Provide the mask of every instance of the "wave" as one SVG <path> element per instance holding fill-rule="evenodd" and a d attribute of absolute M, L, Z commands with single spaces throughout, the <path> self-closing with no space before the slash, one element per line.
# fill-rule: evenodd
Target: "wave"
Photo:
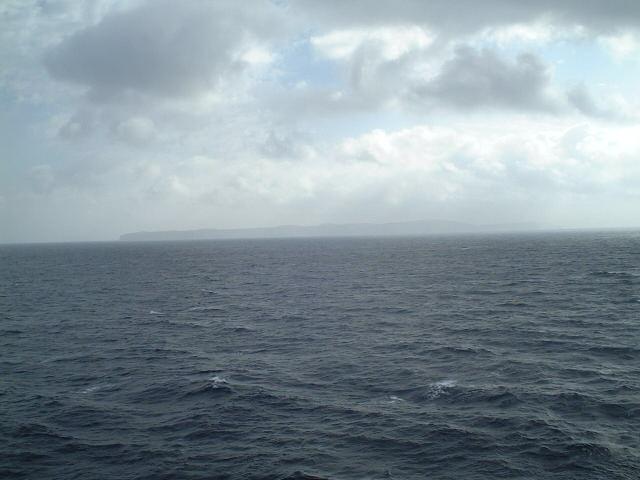
<path fill-rule="evenodd" d="M 532 307 L 533 305 L 522 300 L 514 299 L 510 300 L 508 300 L 497 304 L 497 306 L 502 307 L 516 307 L 521 308 L 528 307 Z"/>
<path fill-rule="evenodd" d="M 2 336 L 15 335 L 20 335 L 24 333 L 24 331 L 23 330 L 15 329 L 4 329 L 0 330 L 0 337 Z"/>
<path fill-rule="evenodd" d="M 628 346 L 606 345 L 599 345 L 586 348 L 589 353 L 594 354 L 606 356 L 610 356 L 615 358 L 627 360 L 633 360 L 637 359 L 640 353 L 640 349 L 634 347 Z"/>
<path fill-rule="evenodd" d="M 224 385 L 228 384 L 227 380 L 223 378 L 216 375 L 214 376 L 209 378 L 209 382 L 210 381 L 215 385 Z"/>
<path fill-rule="evenodd" d="M 447 379 L 430 384 L 426 386 L 421 386 L 405 389 L 397 393 L 402 396 L 392 396 L 402 400 L 410 400 L 414 402 L 422 402 L 434 400 L 440 398 L 441 396 L 449 394 L 453 388 L 457 385 L 456 381 Z"/>
<path fill-rule="evenodd" d="M 201 383 L 196 384 L 193 388 L 187 390 L 182 396 L 182 398 L 189 398 L 199 396 L 208 395 L 219 396 L 233 393 L 233 389 L 225 378 L 216 375 L 209 378 L 207 382 L 203 384 Z"/>
<path fill-rule="evenodd" d="M 253 332 L 254 328 L 248 326 L 242 325 L 233 325 L 225 328 L 227 330 L 235 332 Z"/>
<path fill-rule="evenodd" d="M 196 312 L 218 311 L 223 312 L 221 311 L 225 311 L 225 309 L 217 306 L 207 305 L 203 306 L 194 306 L 187 309 L 187 311 Z"/>
<path fill-rule="evenodd" d="M 445 345 L 426 350 L 426 353 L 431 354 L 458 357 L 462 355 L 474 356 L 472 355 L 492 357 L 496 355 L 495 352 L 487 348 L 467 346 L 458 346 Z M 479 331 L 484 332 L 484 329 Z"/>
<path fill-rule="evenodd" d="M 79 392 L 84 395 L 93 393 L 98 391 L 109 390 L 113 390 L 116 385 L 112 384 L 96 384 L 98 385 L 93 385 L 86 388 Z"/>
<path fill-rule="evenodd" d="M 594 271 L 590 272 L 590 275 L 600 277 L 610 277 L 627 278 L 631 278 L 640 277 L 640 272 L 632 271 L 627 271 L 622 270 L 618 271 Z"/>
<path fill-rule="evenodd" d="M 443 381 L 436 382 L 430 386 L 430 395 L 432 399 L 437 398 L 444 394 L 448 393 L 449 390 L 457 385 L 457 382 L 454 380 L 441 380 Z"/>
<path fill-rule="evenodd" d="M 278 477 L 279 480 L 331 480 L 327 477 L 323 477 L 312 474 L 308 474 L 301 471 L 297 471 L 293 473 L 282 477 Z"/>
<path fill-rule="evenodd" d="M 447 390 L 447 402 L 459 405 L 488 405 L 503 408 L 508 408 L 516 405 L 522 403 L 522 398 L 507 387 L 503 386 L 487 386 L 483 387 L 476 387 L 458 388 Z"/>
<path fill-rule="evenodd" d="M 62 434 L 52 428 L 39 423 L 27 423 L 20 425 L 12 431 L 12 436 L 16 438 L 37 438 L 51 440 L 68 440 L 72 438 Z"/>

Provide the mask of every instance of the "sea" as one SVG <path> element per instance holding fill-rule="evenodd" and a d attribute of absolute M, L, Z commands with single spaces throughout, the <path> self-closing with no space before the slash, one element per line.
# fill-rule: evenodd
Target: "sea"
<path fill-rule="evenodd" d="M 0 479 L 337 479 L 640 479 L 640 232 L 605 231 L 389 238 L 328 238 L 134 243 L 120 242 L 0 246 Z"/>

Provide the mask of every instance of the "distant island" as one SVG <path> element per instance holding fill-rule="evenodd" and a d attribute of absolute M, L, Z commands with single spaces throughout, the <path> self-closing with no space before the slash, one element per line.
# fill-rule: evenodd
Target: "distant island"
<path fill-rule="evenodd" d="M 349 237 L 372 236 L 414 236 L 444 234 L 480 233 L 505 232 L 519 232 L 541 230 L 540 226 L 527 223 L 488 225 L 477 225 L 451 221 L 431 220 L 427 221 L 384 223 L 325 224 L 309 226 L 293 225 L 286 225 L 273 227 L 228 229 L 205 229 L 174 231 L 147 231 L 128 233 L 120 236 L 119 241 L 170 241 L 222 239 L 294 238 L 315 237 Z"/>

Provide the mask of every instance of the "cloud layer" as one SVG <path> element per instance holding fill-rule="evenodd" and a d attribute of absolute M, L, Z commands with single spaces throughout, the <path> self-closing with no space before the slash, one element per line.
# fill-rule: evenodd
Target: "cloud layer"
<path fill-rule="evenodd" d="M 487 223 L 531 221 L 558 226 L 633 226 L 640 196 L 637 90 L 640 16 L 640 3 L 625 1 L 540 1 L 404 0 L 304 1 L 95 0 L 88 2 L 29 0 L 8 0 L 0 5 L 0 222 L 0 241 L 110 239 L 128 230 L 258 226 L 291 223 L 416 220 L 435 217 Z"/>

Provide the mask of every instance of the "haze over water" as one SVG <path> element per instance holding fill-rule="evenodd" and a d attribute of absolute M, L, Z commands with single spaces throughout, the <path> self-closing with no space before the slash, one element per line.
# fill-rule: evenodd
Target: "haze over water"
<path fill-rule="evenodd" d="M 385 238 L 205 241 L 201 242 L 61 244 L 0 247 L 0 427 L 0 476 L 5 478 L 159 479 L 278 478 L 379 479 L 632 479 L 640 473 L 640 233 L 608 232 Z"/>

